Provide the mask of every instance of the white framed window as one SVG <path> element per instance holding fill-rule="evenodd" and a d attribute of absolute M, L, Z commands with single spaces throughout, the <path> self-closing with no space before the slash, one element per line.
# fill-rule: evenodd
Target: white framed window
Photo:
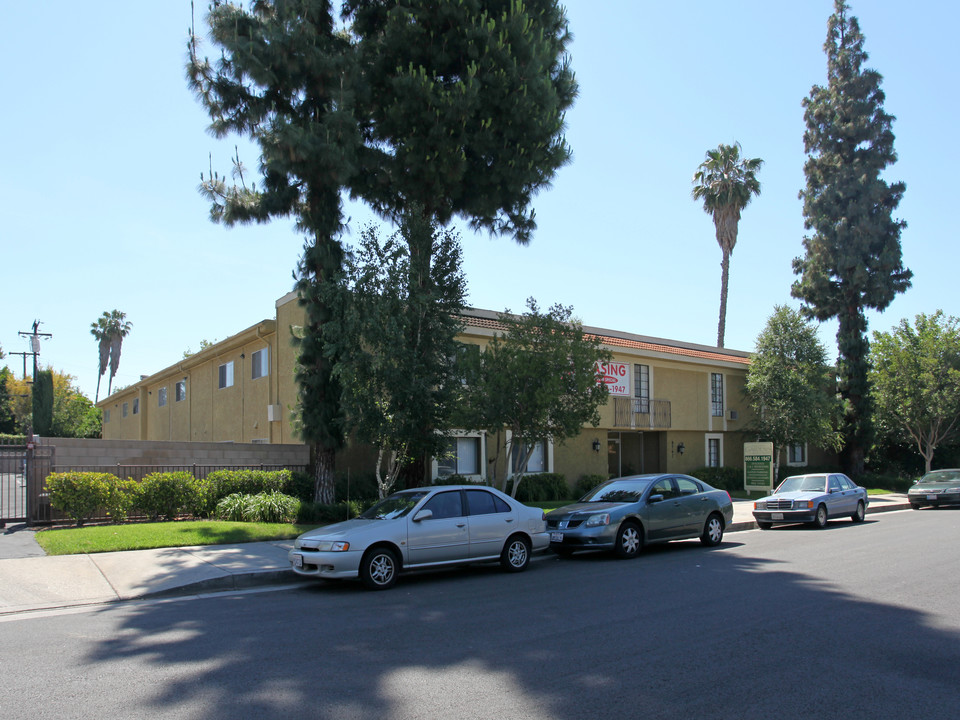
<path fill-rule="evenodd" d="M 254 352 L 251 357 L 251 379 L 257 379 L 269 375 L 269 348 L 266 347 Z"/>
<path fill-rule="evenodd" d="M 103 422 L 106 423 L 110 422 L 110 411 L 111 410 L 107 409 L 103 411 Z"/>
<path fill-rule="evenodd" d="M 638 364 L 634 364 L 634 413 L 647 414 L 650 412 L 649 404 L 650 400 L 650 370 L 649 365 Z"/>
<path fill-rule="evenodd" d="M 158 391 L 158 407 L 162 407 L 166 406 L 167 402 L 167 387 L 161 387 Z"/>
<path fill-rule="evenodd" d="M 471 479 L 482 480 L 485 476 L 485 436 L 481 433 L 459 432 L 453 436 L 445 438 L 445 444 L 444 451 L 433 460 L 432 479 L 440 479 L 456 475 L 464 476 Z"/>
<path fill-rule="evenodd" d="M 788 446 L 787 466 L 807 466 L 807 448 L 805 443 L 790 443 Z"/>
<path fill-rule="evenodd" d="M 175 383 L 175 402 L 179 402 L 184 400 L 186 395 L 186 381 L 182 380 Z"/>
<path fill-rule="evenodd" d="M 707 434 L 705 437 L 705 453 L 706 465 L 709 467 L 723 467 L 723 436 L 719 434 Z"/>
<path fill-rule="evenodd" d="M 234 364 L 232 360 L 230 362 L 220 365 L 218 371 L 218 389 L 225 389 L 233 386 L 234 382 Z"/>
<path fill-rule="evenodd" d="M 133 401 L 132 413 L 135 415 L 139 414 L 139 398 L 135 398 Z"/>
<path fill-rule="evenodd" d="M 529 459 L 526 473 L 553 472 L 553 441 L 538 441 Z M 512 442 L 512 433 L 507 430 L 507 441 L 510 445 L 510 463 L 507 471 L 508 477 L 513 474 L 513 469 L 516 465 L 521 452 L 526 453 L 529 447 L 524 444 Z"/>
<path fill-rule="evenodd" d="M 713 417 L 723 417 L 724 411 L 723 375 L 719 373 L 711 373 L 711 408 Z"/>
<path fill-rule="evenodd" d="M 128 402 L 124 402 L 122 405 L 122 417 L 125 418 L 128 416 L 129 408 Z"/>

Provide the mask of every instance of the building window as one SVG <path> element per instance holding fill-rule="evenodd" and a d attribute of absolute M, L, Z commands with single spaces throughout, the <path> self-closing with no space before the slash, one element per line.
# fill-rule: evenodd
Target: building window
<path fill-rule="evenodd" d="M 124 402 L 122 405 L 122 417 L 125 418 L 128 416 L 128 403 Z"/>
<path fill-rule="evenodd" d="M 471 476 L 481 474 L 480 460 L 481 456 L 481 439 L 478 435 L 470 437 L 457 437 L 447 438 L 444 452 L 437 459 L 437 477 L 444 478 L 453 475 Z"/>
<path fill-rule="evenodd" d="M 137 415 L 139 412 L 139 398 L 137 398 L 133 400 L 133 407 L 132 411 L 133 415 Z"/>
<path fill-rule="evenodd" d="M 723 386 L 723 375 L 720 373 L 711 373 L 711 399 L 712 415 L 715 417 L 722 417 L 724 413 Z"/>
<path fill-rule="evenodd" d="M 105 409 L 103 415 L 103 422 L 106 423 L 110 422 L 110 409 Z"/>
<path fill-rule="evenodd" d="M 525 472 L 530 473 L 549 472 L 548 453 L 548 447 L 546 441 L 537 442 L 529 459 Z M 525 444 L 518 443 L 512 445 L 511 460 L 511 468 L 516 468 L 530 447 Z"/>
<path fill-rule="evenodd" d="M 232 387 L 234 383 L 234 365 L 233 360 L 219 366 L 219 371 L 218 388 L 221 389 Z"/>
<path fill-rule="evenodd" d="M 167 387 L 163 387 L 158 390 L 158 406 L 162 407 L 166 406 L 167 402 Z"/>
<path fill-rule="evenodd" d="M 706 435 L 706 463 L 708 467 L 719 467 L 723 466 L 723 448 L 721 435 Z"/>
<path fill-rule="evenodd" d="M 649 384 L 649 365 L 634 364 L 634 413 L 649 414 L 650 387 Z"/>
<path fill-rule="evenodd" d="M 788 459 L 787 464 L 790 466 L 803 466 L 807 464 L 806 449 L 806 445 L 802 443 L 790 443 L 788 446 Z"/>
<path fill-rule="evenodd" d="M 269 375 L 269 357 L 268 348 L 264 348 L 254 352 L 251 357 L 251 379 L 256 379 Z"/>
<path fill-rule="evenodd" d="M 175 387 L 175 401 L 179 402 L 185 399 L 185 388 L 186 380 L 176 382 Z"/>

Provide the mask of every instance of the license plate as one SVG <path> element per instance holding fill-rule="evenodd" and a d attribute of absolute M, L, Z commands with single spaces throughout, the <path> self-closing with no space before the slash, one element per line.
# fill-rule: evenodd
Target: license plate
<path fill-rule="evenodd" d="M 302 555 L 293 555 L 293 566 L 297 568 L 303 568 L 303 559 Z"/>
<path fill-rule="evenodd" d="M 937 495 L 933 494 L 928 494 L 926 497 L 927 500 L 936 500 L 938 499 Z"/>
<path fill-rule="evenodd" d="M 550 541 L 552 542 L 559 543 L 563 542 L 564 533 L 560 532 L 552 532 L 550 536 Z"/>
<path fill-rule="evenodd" d="M 783 518 L 783 513 L 772 513 L 771 515 L 771 519 L 774 520 L 782 520 Z"/>

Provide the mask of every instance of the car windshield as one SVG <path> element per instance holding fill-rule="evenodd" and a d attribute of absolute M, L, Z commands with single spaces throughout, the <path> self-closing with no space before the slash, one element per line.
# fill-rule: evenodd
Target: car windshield
<path fill-rule="evenodd" d="M 944 470 L 934 471 L 923 476 L 919 482 L 929 483 L 930 482 L 954 482 L 960 480 L 960 470 L 956 469 L 952 469 L 950 470 Z"/>
<path fill-rule="evenodd" d="M 363 519 L 391 519 L 403 517 L 426 495 L 427 491 L 418 491 L 416 492 L 403 492 L 392 495 L 380 501 L 358 516 Z"/>
<path fill-rule="evenodd" d="M 795 492 L 824 492 L 825 488 L 825 476 L 794 476 L 785 479 L 777 490 L 778 493 Z"/>
<path fill-rule="evenodd" d="M 650 483 L 650 480 L 625 480 L 611 482 L 597 487 L 582 498 L 579 502 L 621 502 L 626 503 L 637 502 Z"/>

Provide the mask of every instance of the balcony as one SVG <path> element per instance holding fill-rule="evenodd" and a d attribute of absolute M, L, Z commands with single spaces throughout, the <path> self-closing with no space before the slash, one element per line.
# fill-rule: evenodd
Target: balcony
<path fill-rule="evenodd" d="M 672 427 L 671 412 L 671 402 L 667 400 L 648 400 L 636 398 L 614 397 L 614 427 L 621 428 L 628 428 L 641 430 L 648 429 L 668 429 Z"/>

